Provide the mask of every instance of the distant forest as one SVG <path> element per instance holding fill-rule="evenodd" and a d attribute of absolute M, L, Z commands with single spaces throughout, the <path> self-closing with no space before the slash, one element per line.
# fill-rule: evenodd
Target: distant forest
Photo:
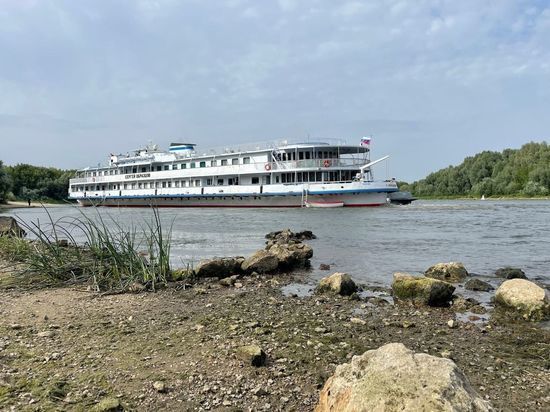
<path fill-rule="evenodd" d="M 34 166 L 26 164 L 20 164 L 13 166 L 5 166 L 0 160 L 0 202 L 4 202 L 7 200 L 47 200 L 61 201 L 67 199 L 69 179 L 74 176 L 75 171 Z"/>
<path fill-rule="evenodd" d="M 410 184 L 402 183 L 399 188 L 404 191 L 410 191 L 417 197 L 455 197 L 508 196 L 523 196 L 527 197 L 540 196 L 546 196 L 550 194 L 550 147 L 546 142 L 538 143 L 532 142 L 524 145 L 519 149 L 507 149 L 501 152 L 484 151 L 472 157 L 467 157 L 459 166 L 451 166 L 430 174 L 426 178 Z"/>

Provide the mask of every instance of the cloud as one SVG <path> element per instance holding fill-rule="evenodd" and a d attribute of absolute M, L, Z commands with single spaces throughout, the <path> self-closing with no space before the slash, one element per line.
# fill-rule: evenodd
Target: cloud
<path fill-rule="evenodd" d="M 95 140 L 86 152 L 70 155 L 45 147 L 47 155 L 62 168 L 95 163 L 111 150 L 126 151 L 153 137 L 164 145 L 174 138 L 192 138 L 202 146 L 223 144 L 311 134 L 319 137 L 348 136 L 352 142 L 366 132 L 375 133 L 376 151 L 393 152 L 395 175 L 411 180 L 449 162 L 442 148 L 458 159 L 479 150 L 518 144 L 526 139 L 549 138 L 550 121 L 544 113 L 550 105 L 550 7 L 537 0 L 487 2 L 423 0 L 416 2 L 384 0 L 370 2 L 317 0 L 265 2 L 246 0 L 197 1 L 154 0 L 151 1 L 5 1 L 0 11 L 0 141 L 54 139 L 70 148 L 88 144 L 85 139 Z M 40 161 L 43 154 L 24 153 L 9 147 L 2 152 L 5 162 Z M 410 146 L 410 135 L 425 144 L 419 149 Z"/>

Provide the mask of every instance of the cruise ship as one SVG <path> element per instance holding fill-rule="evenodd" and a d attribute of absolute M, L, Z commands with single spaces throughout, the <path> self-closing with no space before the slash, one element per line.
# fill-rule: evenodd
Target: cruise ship
<path fill-rule="evenodd" d="M 80 169 L 74 178 L 70 180 L 69 197 L 84 206 L 141 207 L 153 206 L 162 207 L 355 207 L 385 205 L 389 194 L 398 191 L 395 179 L 383 180 L 374 180 L 373 166 L 387 158 L 370 161 L 370 139 L 361 139 L 359 143 L 351 146 L 340 140 L 293 143 L 287 141 L 271 144 L 208 151 L 201 153 L 193 143 L 172 143 L 167 151 L 152 144 L 124 155 L 111 155 L 107 165 Z"/>

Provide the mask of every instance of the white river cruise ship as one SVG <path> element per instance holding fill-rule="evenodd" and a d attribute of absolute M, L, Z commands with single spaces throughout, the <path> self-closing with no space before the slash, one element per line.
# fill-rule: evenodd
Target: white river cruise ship
<path fill-rule="evenodd" d="M 83 206 L 160 207 L 301 207 L 378 206 L 387 204 L 388 194 L 398 190 L 395 180 L 374 180 L 372 167 L 386 158 L 370 161 L 370 141 L 366 138 L 356 145 L 349 145 L 341 141 L 290 143 L 285 141 L 277 144 L 234 149 L 211 150 L 206 153 L 197 152 L 195 143 L 172 143 L 168 151 L 161 150 L 154 144 L 126 155 L 111 155 L 108 165 L 82 169 L 78 171 L 76 177 L 70 180 L 69 196 Z"/>

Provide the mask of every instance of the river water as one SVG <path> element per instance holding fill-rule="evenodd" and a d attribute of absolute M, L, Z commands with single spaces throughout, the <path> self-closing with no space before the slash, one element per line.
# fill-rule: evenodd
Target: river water
<path fill-rule="evenodd" d="M 314 250 L 310 278 L 317 279 L 328 274 L 317 269 L 320 263 L 331 264 L 331 270 L 347 272 L 359 281 L 376 285 L 388 285 L 395 271 L 415 273 L 422 272 L 434 263 L 449 261 L 462 261 L 469 271 L 484 276 L 491 276 L 497 268 L 508 265 L 522 268 L 530 278 L 550 283 L 550 202 L 542 200 L 464 201 L 443 201 L 418 201 L 406 206 L 392 206 L 376 208 L 300 209 L 161 209 L 160 214 L 166 228 L 172 225 L 172 258 L 174 266 L 183 266 L 190 261 L 195 263 L 202 258 L 217 256 L 247 255 L 263 247 L 266 233 L 288 227 L 295 231 L 309 229 L 319 237 L 309 242 Z M 152 220 L 152 211 L 148 209 L 84 209 L 68 206 L 48 208 L 54 219 L 64 216 L 77 216 L 82 212 L 92 216 L 98 213 L 123 225 L 139 225 Z M 47 219 L 45 210 L 38 208 L 12 210 L 7 212 L 27 222 Z"/>

